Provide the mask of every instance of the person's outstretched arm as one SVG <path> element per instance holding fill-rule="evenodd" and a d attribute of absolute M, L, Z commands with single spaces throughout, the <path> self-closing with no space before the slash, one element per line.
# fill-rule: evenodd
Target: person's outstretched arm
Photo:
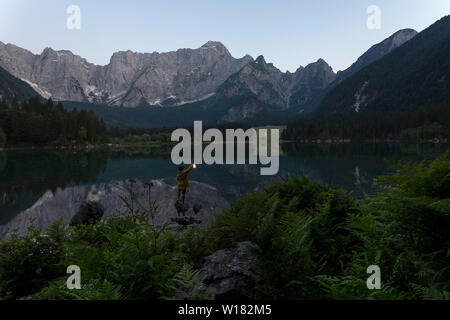
<path fill-rule="evenodd" d="M 184 172 L 187 173 L 193 169 L 193 165 L 195 164 L 191 164 L 187 170 Z"/>

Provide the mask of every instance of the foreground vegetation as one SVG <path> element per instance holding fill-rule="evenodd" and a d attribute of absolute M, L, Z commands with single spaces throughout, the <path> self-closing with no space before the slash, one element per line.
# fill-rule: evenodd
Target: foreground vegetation
<path fill-rule="evenodd" d="M 0 299 L 14 299 L 32 294 L 34 299 L 183 299 L 207 299 L 213 297 L 202 282 L 202 276 L 195 270 L 204 257 L 219 249 L 233 247 L 241 241 L 251 241 L 258 246 L 258 272 L 262 279 L 254 291 L 254 298 L 285 299 L 450 299 L 450 162 L 446 154 L 431 162 L 399 164 L 395 174 L 378 178 L 378 194 L 358 201 L 350 193 L 311 181 L 305 176 L 289 177 L 246 195 L 219 216 L 208 229 L 190 228 L 183 231 L 153 227 L 151 217 L 156 211 L 146 212 L 136 211 L 131 204 L 126 211 L 95 225 L 68 228 L 59 220 L 43 232 L 32 228 L 26 237 L 13 236 L 10 240 L 0 241 Z M 72 264 L 79 265 L 82 271 L 82 290 L 68 290 L 66 286 L 66 267 Z M 380 265 L 382 284 L 381 290 L 368 290 L 366 285 L 367 269 L 371 265 Z"/>

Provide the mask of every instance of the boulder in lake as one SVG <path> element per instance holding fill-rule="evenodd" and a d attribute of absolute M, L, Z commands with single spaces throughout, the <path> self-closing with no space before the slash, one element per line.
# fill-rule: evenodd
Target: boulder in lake
<path fill-rule="evenodd" d="M 181 217 L 171 218 L 171 221 L 183 226 L 186 226 L 196 224 L 201 224 L 202 220 L 198 219 L 194 217 L 186 216 Z"/>
<path fill-rule="evenodd" d="M 195 203 L 193 206 L 193 210 L 195 214 L 198 214 L 202 208 L 202 205 L 198 203 Z"/>
<path fill-rule="evenodd" d="M 189 205 L 185 203 L 184 204 L 179 200 L 178 199 L 175 203 L 175 207 L 177 211 L 177 214 L 180 216 L 181 213 L 184 217 L 185 213 L 189 210 Z"/>

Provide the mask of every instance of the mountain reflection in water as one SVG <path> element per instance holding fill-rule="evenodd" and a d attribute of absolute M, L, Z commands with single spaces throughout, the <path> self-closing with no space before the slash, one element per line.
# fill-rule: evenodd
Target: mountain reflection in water
<path fill-rule="evenodd" d="M 138 205 L 148 209 L 148 191 L 145 183 L 151 181 L 155 184 L 151 192 L 151 198 L 157 200 L 159 211 L 156 222 L 160 224 L 177 215 L 174 206 L 177 195 L 175 176 L 178 168 L 170 161 L 170 153 L 166 155 L 154 155 L 146 149 L 124 152 L 86 152 L 82 153 L 47 151 L 16 151 L 0 152 L 0 235 L 9 233 L 16 229 L 20 232 L 24 232 L 32 217 L 38 227 L 46 226 L 61 217 L 68 222 L 83 200 L 91 200 L 100 201 L 105 207 L 108 216 L 124 207 L 119 195 L 127 196 L 129 192 L 128 179 L 135 179 L 134 191 L 138 194 Z M 435 145 L 403 146 L 395 144 L 321 144 L 317 145 L 295 144 L 282 144 L 282 154 L 280 158 L 280 170 L 277 176 L 260 176 L 259 165 L 199 165 L 190 175 L 191 186 L 188 191 L 186 200 L 191 206 L 196 202 L 202 204 L 202 209 L 199 215 L 205 225 L 233 201 L 247 192 L 288 174 L 306 174 L 312 179 L 344 188 L 360 198 L 373 192 L 373 181 L 376 176 L 390 172 L 389 162 L 404 159 L 433 159 L 448 148 L 444 145 Z M 191 209 L 188 214 L 193 214 Z"/>

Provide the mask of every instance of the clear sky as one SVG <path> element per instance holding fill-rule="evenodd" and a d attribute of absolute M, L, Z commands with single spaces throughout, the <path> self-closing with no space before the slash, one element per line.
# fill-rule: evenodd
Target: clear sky
<path fill-rule="evenodd" d="M 170 51 L 180 48 L 197 48 L 209 40 L 221 41 L 236 58 L 250 53 L 254 58 L 261 54 L 281 70 L 295 71 L 298 67 L 323 58 L 332 66 L 335 71 L 345 69 L 372 45 L 382 40 L 401 28 L 411 28 L 421 31 L 443 16 L 450 14 L 450 0 L 266 0 L 127 0 L 123 1 L 109 0 L 0 0 L 0 42 L 12 43 L 38 54 L 47 46 L 56 50 L 67 49 L 97 64 L 107 64 L 113 52 L 124 50 L 130 50 L 139 52 Z M 65 25 L 69 16 L 66 12 L 68 5 L 78 5 L 81 10 L 81 30 L 69 30 Z M 369 30 L 365 24 L 369 15 L 365 12 L 370 4 L 381 8 L 381 30 Z"/>

